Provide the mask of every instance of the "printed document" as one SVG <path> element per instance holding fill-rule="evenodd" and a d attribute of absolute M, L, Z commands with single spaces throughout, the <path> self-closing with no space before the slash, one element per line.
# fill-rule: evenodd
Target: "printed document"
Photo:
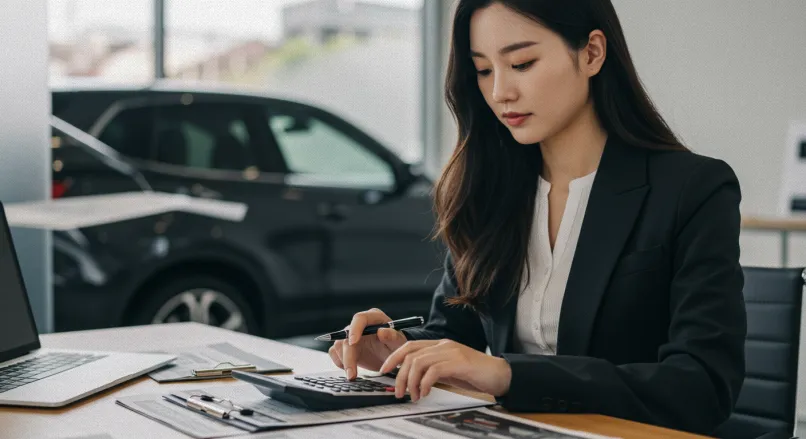
<path fill-rule="evenodd" d="M 463 438 L 480 439 L 611 439 L 608 437 L 572 430 L 532 421 L 487 409 L 472 410 L 390 419 L 377 420 L 334 425 L 302 428 L 260 433 L 250 436 L 250 439 L 321 439 L 344 438 L 367 439 L 459 439 Z"/>
<path fill-rule="evenodd" d="M 172 392 L 185 398 L 193 395 L 206 394 L 227 400 L 239 406 L 251 409 L 260 414 L 262 419 L 271 418 L 277 428 L 346 422 L 468 409 L 493 405 L 492 402 L 465 396 L 436 388 L 425 398 L 414 403 L 410 402 L 369 407 L 329 411 L 313 411 L 274 400 L 264 395 L 251 384 L 230 384 L 195 390 L 178 391 Z M 197 438 L 207 438 L 231 436 L 245 433 L 245 431 L 200 413 L 167 400 L 171 395 L 167 390 L 165 394 L 152 394 L 123 397 L 118 399 L 117 403 L 136 412 Z M 390 377 L 373 378 L 373 380 L 395 382 Z M 332 374 L 339 376 L 344 373 L 339 371 Z"/>

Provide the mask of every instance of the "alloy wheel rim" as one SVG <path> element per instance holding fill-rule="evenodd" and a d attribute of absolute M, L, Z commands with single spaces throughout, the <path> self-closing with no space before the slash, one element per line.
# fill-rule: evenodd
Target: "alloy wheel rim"
<path fill-rule="evenodd" d="M 200 288 L 182 292 L 171 298 L 162 305 L 155 314 L 152 320 L 153 324 L 184 322 L 195 322 L 241 332 L 248 332 L 247 323 L 243 312 L 231 299 L 221 292 L 205 288 Z"/>

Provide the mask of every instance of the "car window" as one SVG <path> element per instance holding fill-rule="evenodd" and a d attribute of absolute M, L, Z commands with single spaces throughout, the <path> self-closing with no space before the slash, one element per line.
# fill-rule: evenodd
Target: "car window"
<path fill-rule="evenodd" d="M 252 151 L 252 138 L 245 119 L 247 109 L 241 105 L 223 104 L 203 104 L 161 106 L 157 108 L 154 130 L 156 161 L 168 164 L 184 166 L 195 168 L 242 171 L 256 165 Z"/>
<path fill-rule="evenodd" d="M 105 127 L 99 137 L 100 140 L 128 157 L 139 159 L 150 159 L 152 155 L 152 140 L 154 111 L 152 107 L 138 107 L 124 110 L 117 114 Z"/>
<path fill-rule="evenodd" d="M 390 165 L 372 152 L 363 145 L 331 125 L 317 118 L 299 114 L 286 114 L 270 113 L 269 118 L 269 125 L 290 172 L 297 174 L 305 174 L 317 177 L 332 177 L 340 180 L 361 181 L 369 184 L 394 185 L 394 174 Z"/>

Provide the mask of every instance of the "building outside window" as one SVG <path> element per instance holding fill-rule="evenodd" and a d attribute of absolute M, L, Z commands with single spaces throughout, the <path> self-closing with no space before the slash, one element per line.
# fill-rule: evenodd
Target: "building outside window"
<path fill-rule="evenodd" d="M 165 0 L 164 64 L 166 77 L 176 80 L 223 83 L 315 105 L 332 112 L 356 125 L 410 162 L 419 162 L 423 156 L 421 123 L 422 0 Z M 134 2 L 115 0 L 49 0 L 50 16 L 51 82 L 76 77 L 99 79 L 119 83 L 146 83 L 154 79 L 154 4 L 151 0 Z"/>

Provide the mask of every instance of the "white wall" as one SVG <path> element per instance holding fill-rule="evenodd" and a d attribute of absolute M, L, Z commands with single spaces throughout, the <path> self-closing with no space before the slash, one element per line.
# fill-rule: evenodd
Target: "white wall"
<path fill-rule="evenodd" d="M 39 0 L 5 0 L 3 4 L 3 23 L 0 27 L 0 113 L 0 199 L 5 203 L 29 200 L 41 200 L 49 197 L 51 176 L 48 119 L 50 112 L 50 96 L 47 85 L 48 75 L 47 61 L 48 55 L 46 2 Z M 45 231 L 13 229 L 12 233 L 39 330 L 44 333 L 52 330 L 51 269 L 50 234 Z"/>
<path fill-rule="evenodd" d="M 806 61 L 803 44 L 806 39 L 806 3 L 801 0 L 777 0 L 773 2 L 750 0 L 613 0 L 639 73 L 651 96 L 672 127 L 689 147 L 700 153 L 721 158 L 728 162 L 738 174 L 744 195 L 741 209 L 744 215 L 776 215 L 782 178 L 784 151 L 789 121 L 795 119 L 806 120 Z M 747 231 L 742 238 L 742 263 L 746 265 L 777 265 L 779 261 L 777 235 Z M 806 238 L 794 237 L 790 254 L 790 265 L 806 266 Z"/>

